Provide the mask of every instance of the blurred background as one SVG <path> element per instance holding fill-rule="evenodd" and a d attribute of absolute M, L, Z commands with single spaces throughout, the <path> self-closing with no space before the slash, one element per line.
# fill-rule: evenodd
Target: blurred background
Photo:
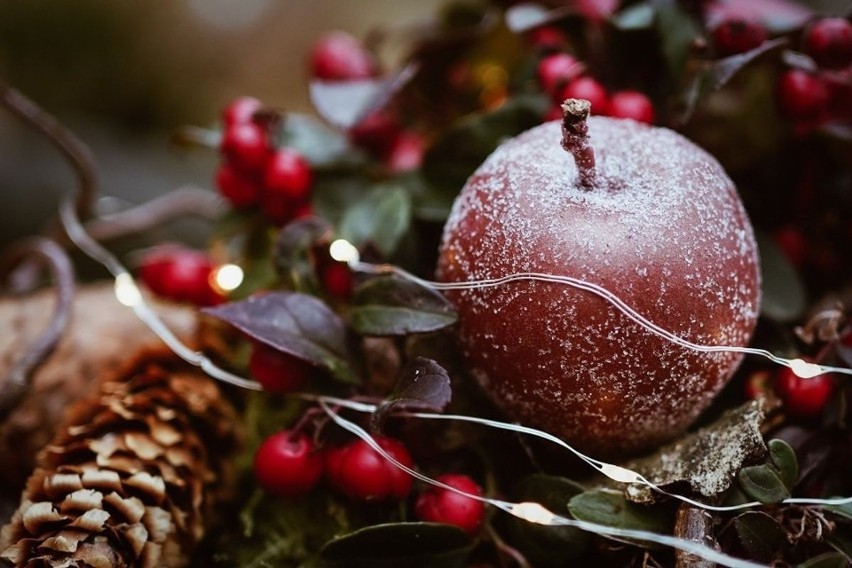
<path fill-rule="evenodd" d="M 216 158 L 213 151 L 180 149 L 169 144 L 169 135 L 182 125 L 216 126 L 221 107 L 236 96 L 251 95 L 282 109 L 311 112 L 307 94 L 306 59 L 312 41 L 325 30 L 343 29 L 363 38 L 391 25 L 404 26 L 435 17 L 444 0 L 372 0 L 368 3 L 343 0 L 174 0 L 167 2 L 93 0 L 81 3 L 32 0 L 0 2 L 0 81 L 19 89 L 69 126 L 90 146 L 98 161 L 102 192 L 130 203 L 140 203 L 187 183 L 211 188 Z M 73 188 L 74 179 L 67 165 L 43 138 L 33 133 L 6 112 L 0 110 L 0 246 L 38 230 L 54 215 L 59 196 Z M 390 66 L 399 55 L 390 41 L 380 56 Z"/>

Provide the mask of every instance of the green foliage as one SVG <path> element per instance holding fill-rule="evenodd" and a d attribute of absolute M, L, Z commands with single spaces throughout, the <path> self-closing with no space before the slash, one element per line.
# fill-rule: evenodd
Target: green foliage
<path fill-rule="evenodd" d="M 356 290 L 350 314 L 351 323 L 354 330 L 363 335 L 387 336 L 434 332 L 452 325 L 457 321 L 457 315 L 451 304 L 442 296 L 434 291 L 412 282 L 394 277 L 382 277 L 368 280 Z"/>
<path fill-rule="evenodd" d="M 786 532 L 776 520 L 767 514 L 759 511 L 750 511 L 741 514 L 734 519 L 734 528 L 741 543 L 748 552 L 751 558 L 763 562 L 768 562 L 778 554 L 786 539 Z"/>

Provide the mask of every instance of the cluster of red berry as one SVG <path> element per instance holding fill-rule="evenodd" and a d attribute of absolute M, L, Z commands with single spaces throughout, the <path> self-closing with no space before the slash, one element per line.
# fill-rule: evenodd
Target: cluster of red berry
<path fill-rule="evenodd" d="M 812 68 L 790 68 L 779 76 L 777 88 L 777 99 L 780 111 L 805 131 L 832 120 L 852 120 L 852 24 L 841 18 L 823 18 L 813 22 L 804 30 L 801 40 L 801 49 L 813 62 Z"/>
<path fill-rule="evenodd" d="M 370 113 L 349 130 L 348 135 L 351 142 L 374 158 L 382 162 L 389 171 L 398 173 L 418 168 L 422 162 L 424 151 L 424 142 L 422 136 L 415 132 L 404 128 L 399 117 L 389 106 Z M 343 82 L 373 79 L 380 75 L 381 69 L 372 53 L 355 37 L 343 31 L 333 31 L 322 36 L 314 43 L 310 55 L 310 72 L 313 79 L 331 82 Z"/>
<path fill-rule="evenodd" d="M 264 115 L 261 102 L 251 97 L 241 97 L 231 102 L 223 112 L 224 129 L 219 148 L 223 161 L 216 173 L 216 183 L 221 193 L 235 208 L 244 209 L 259 205 L 268 218 L 276 224 L 283 224 L 293 219 L 308 215 L 311 211 L 310 200 L 312 173 L 308 163 L 300 153 L 289 147 L 274 148 L 270 130 L 271 118 Z"/>
<path fill-rule="evenodd" d="M 144 256 L 139 266 L 139 278 L 152 292 L 164 298 L 179 302 L 185 302 L 200 306 L 209 306 L 218 304 L 224 301 L 224 295 L 215 282 L 216 265 L 205 252 L 174 246 L 164 246 L 151 251 Z"/>
<path fill-rule="evenodd" d="M 284 430 L 270 436 L 258 448 L 254 461 L 254 474 L 259 484 L 271 494 L 283 497 L 294 497 L 305 495 L 318 485 L 324 474 L 330 487 L 350 499 L 363 502 L 371 502 L 407 499 L 413 487 L 413 478 L 390 462 L 363 440 L 357 439 L 344 445 L 318 449 L 310 438 L 300 431 Z M 451 524 L 461 528 L 470 534 L 476 534 L 483 518 L 484 506 L 482 502 L 444 487 L 430 486 L 418 495 L 414 505 L 415 516 L 422 521 Z M 383 451 L 408 468 L 414 468 L 413 459 L 404 444 L 398 440 L 387 436 L 373 436 L 376 442 Z M 479 497 L 483 494 L 480 486 L 469 476 L 461 474 L 446 474 L 436 478 L 440 483 L 465 493 Z"/>
<path fill-rule="evenodd" d="M 562 117 L 561 101 L 571 98 L 584 99 L 590 101 L 592 114 L 622 118 L 628 118 L 650 124 L 655 121 L 655 111 L 652 103 L 646 95 L 636 90 L 621 90 L 610 92 L 597 80 L 586 72 L 585 65 L 560 47 L 553 48 L 562 44 L 558 39 L 560 32 L 556 30 L 549 33 L 538 32 L 532 39 L 545 52 L 537 66 L 537 78 L 540 86 L 553 103 L 545 118 L 552 121 Z"/>
<path fill-rule="evenodd" d="M 772 395 L 778 397 L 783 403 L 784 412 L 791 418 L 798 421 L 809 421 L 818 419 L 822 416 L 835 391 L 834 377 L 830 374 L 824 374 L 809 378 L 802 378 L 786 367 L 781 367 L 772 372 L 765 370 L 757 371 L 748 376 L 745 385 L 745 393 L 748 398 L 753 399 L 759 396 Z"/>

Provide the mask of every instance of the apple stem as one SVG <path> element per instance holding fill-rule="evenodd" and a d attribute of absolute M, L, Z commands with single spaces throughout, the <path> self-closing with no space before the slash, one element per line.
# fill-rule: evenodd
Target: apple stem
<path fill-rule="evenodd" d="M 587 120 L 591 105 L 589 101 L 581 99 L 566 99 L 562 104 L 563 115 L 562 128 L 562 148 L 571 153 L 577 166 L 579 174 L 579 184 L 583 189 L 591 190 L 595 187 L 597 175 L 595 165 L 595 157 L 594 150 L 589 141 Z"/>

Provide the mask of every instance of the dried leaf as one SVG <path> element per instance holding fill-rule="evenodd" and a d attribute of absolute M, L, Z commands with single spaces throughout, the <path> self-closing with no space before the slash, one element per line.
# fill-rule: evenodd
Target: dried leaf
<path fill-rule="evenodd" d="M 621 465 L 640 473 L 657 485 L 664 486 L 676 483 L 687 483 L 691 490 L 706 497 L 716 496 L 728 489 L 743 465 L 757 461 L 768 452 L 760 429 L 771 407 L 769 402 L 764 399 L 757 399 L 725 413 L 716 422 L 661 448 L 650 455 Z M 630 499 L 639 502 L 653 500 L 653 494 L 646 486 L 630 486 L 628 493 Z"/>
<path fill-rule="evenodd" d="M 349 353 L 346 330 L 342 320 L 325 304 L 314 296 L 291 292 L 269 292 L 252 296 L 248 299 L 203 309 L 205 313 L 232 325 L 253 339 L 327 370 L 335 377 L 346 382 L 353 382 L 357 380 L 349 365 Z"/>
<path fill-rule="evenodd" d="M 363 335 L 382 336 L 403 335 L 433 332 L 453 325 L 457 320 L 457 315 L 452 305 L 441 295 L 436 292 L 409 281 L 391 277 L 382 277 L 369 280 L 356 290 L 351 313 L 351 322 L 354 330 Z"/>

